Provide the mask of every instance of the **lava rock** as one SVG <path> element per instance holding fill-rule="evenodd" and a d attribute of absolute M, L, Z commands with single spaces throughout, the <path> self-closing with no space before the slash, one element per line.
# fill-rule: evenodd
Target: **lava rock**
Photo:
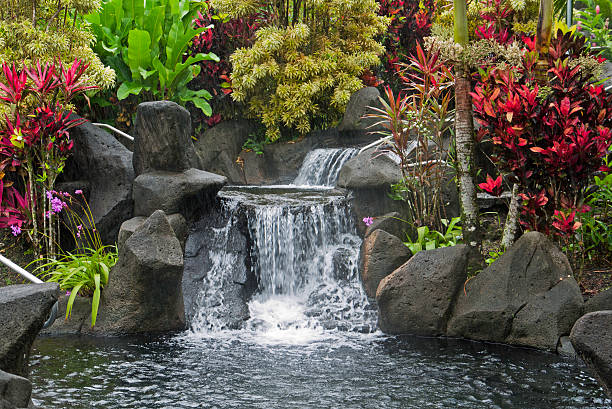
<path fill-rule="evenodd" d="M 448 324 L 448 335 L 497 342 L 510 342 L 555 350 L 559 336 L 567 334 L 572 321 L 579 315 L 582 308 L 579 288 L 573 277 L 571 268 L 564 254 L 549 241 L 542 233 L 530 232 L 524 235 L 494 263 L 465 284 L 465 293 L 459 294 L 452 316 Z"/>
<path fill-rule="evenodd" d="M 380 93 L 376 87 L 365 87 L 355 92 L 351 97 L 342 120 L 338 128 L 339 132 L 374 132 L 382 130 L 382 126 L 373 126 L 380 120 L 376 118 L 366 118 L 365 115 L 375 113 L 370 107 L 382 108 L 382 104 L 380 100 Z"/>
<path fill-rule="evenodd" d="M 133 206 L 132 195 L 132 185 L 134 178 L 134 172 L 132 164 L 132 153 L 120 143 L 110 134 L 87 122 L 70 130 L 71 136 L 75 144 L 72 155 L 67 161 L 64 173 L 61 177 L 63 189 L 67 188 L 66 182 L 84 181 L 83 186 L 78 186 L 73 183 L 70 188 L 71 195 L 77 189 L 88 191 L 87 198 L 97 230 L 105 244 L 113 244 L 117 237 L 119 227 L 122 222 L 132 217 Z"/>
<path fill-rule="evenodd" d="M 178 240 L 163 211 L 157 210 L 126 240 L 119 253 L 118 262 L 111 271 L 109 281 L 103 292 L 96 326 L 90 331 L 99 334 L 128 334 L 171 331 L 185 329 L 185 320 L 183 298 L 181 285 L 183 270 L 183 254 Z"/>
<path fill-rule="evenodd" d="M 375 148 L 369 148 L 346 162 L 340 171 L 337 186 L 348 189 L 371 188 L 388 188 L 390 184 L 394 184 L 402 181 L 402 175 L 399 163 L 394 160 L 386 154 L 375 153 Z"/>
<path fill-rule="evenodd" d="M 376 299 L 379 311 L 379 326 L 383 332 L 391 334 L 410 334 L 436 336 L 445 334 L 447 323 L 455 300 L 467 277 L 467 265 L 469 250 L 465 244 L 419 252 L 407 262 L 381 281 L 376 292 Z"/>
<path fill-rule="evenodd" d="M 362 241 L 360 260 L 360 269 L 361 279 L 365 290 L 368 297 L 372 298 L 376 297 L 376 291 L 382 279 L 394 272 L 394 270 L 406 262 L 411 257 L 411 252 L 400 239 L 382 230 L 377 230 Z"/>
<path fill-rule="evenodd" d="M 403 222 L 400 213 L 396 212 L 392 212 L 381 216 L 377 216 L 373 218 L 373 223 L 367 227 L 364 237 L 366 238 L 370 235 L 377 230 L 382 230 L 386 232 L 399 238 L 405 238 L 405 231 L 408 230 L 408 223 Z"/>
<path fill-rule="evenodd" d="M 83 328 L 91 325 L 91 320 L 92 298 L 86 297 L 76 296 L 73 303 L 70 316 L 66 319 L 67 302 L 70 296 L 61 293 L 58 302 L 57 318 L 51 326 L 40 331 L 40 335 L 51 336 L 63 336 L 80 334 Z"/>
<path fill-rule="evenodd" d="M 575 350 L 584 361 L 594 374 L 595 377 L 603 387 L 608 396 L 612 398 L 612 311 L 597 311 L 586 314 L 577 321 L 571 331 L 570 338 Z"/>
<path fill-rule="evenodd" d="M 184 251 L 188 230 L 186 219 L 181 214 L 177 213 L 166 216 L 181 245 L 181 247 Z M 117 245 L 118 249 L 121 249 L 129 237 L 145 222 L 146 218 L 144 217 L 136 217 L 124 222 L 121 226 L 117 241 Z"/>
<path fill-rule="evenodd" d="M 612 288 L 607 290 L 606 290 L 599 293 L 587 300 L 584 306 L 584 314 L 596 311 L 612 310 Z"/>
<path fill-rule="evenodd" d="M 569 336 L 564 336 L 559 338 L 559 342 L 557 346 L 557 353 L 561 356 L 568 358 L 574 359 L 578 359 L 576 352 L 571 343 Z"/>
<path fill-rule="evenodd" d="M 191 118 L 189 113 L 186 109 L 171 101 L 155 101 L 138 104 L 135 125 L 135 133 L 133 165 L 136 176 L 154 171 L 180 172 L 192 168 L 201 168 L 200 160 L 197 155 L 191 139 Z"/>
<path fill-rule="evenodd" d="M 133 194 L 134 198 L 134 210 L 135 216 L 143 216 L 147 217 L 157 210 L 162 210 L 167 214 L 180 213 L 189 218 L 195 211 L 202 213 L 210 209 L 218 192 L 227 182 L 227 178 L 211 173 L 195 169 L 190 169 L 180 173 L 157 171 L 143 174 L 138 176 L 134 182 Z"/>
<path fill-rule="evenodd" d="M 32 385 L 30 381 L 23 377 L 1 371 L 0 372 L 0 408 L 25 408 L 29 407 L 32 389 Z"/>
<path fill-rule="evenodd" d="M 510 334 L 505 341 L 510 344 L 522 345 L 555 351 L 561 335 L 569 334 L 573 325 L 581 315 L 583 304 L 582 295 L 576 282 L 572 278 L 561 281 L 547 292 L 538 294 L 532 297 L 526 305 L 515 314 Z"/>
<path fill-rule="evenodd" d="M 0 370 L 24 377 L 28 377 L 28 361 L 31 347 L 33 342 L 47 319 L 52 307 L 58 299 L 60 286 L 56 283 L 45 283 L 41 284 L 29 284 L 0 287 Z"/>
<path fill-rule="evenodd" d="M 231 184 L 246 184 L 243 168 L 236 161 L 242 150 L 243 145 L 249 137 L 256 129 L 256 125 L 252 121 L 244 120 L 232 120 L 219 123 L 213 127 L 206 130 L 198 139 L 194 144 L 196 151 L 201 159 L 202 165 L 204 170 L 226 176 Z"/>

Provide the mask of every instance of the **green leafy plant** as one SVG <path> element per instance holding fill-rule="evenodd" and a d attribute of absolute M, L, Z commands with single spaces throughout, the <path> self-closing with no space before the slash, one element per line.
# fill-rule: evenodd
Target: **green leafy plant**
<path fill-rule="evenodd" d="M 490 256 L 485 259 L 485 263 L 488 265 L 490 265 L 494 263 L 504 252 L 503 250 L 493 250 L 488 252 L 489 255 Z"/>
<path fill-rule="evenodd" d="M 201 3 L 187 0 L 154 0 L 143 2 L 123 0 L 110 0 L 104 3 L 99 13 L 93 13 L 85 16 L 97 38 L 95 50 L 107 64 L 115 69 L 120 84 L 117 90 L 117 98 L 122 101 L 131 95 L 138 96 L 140 100 L 172 100 L 183 105 L 190 101 L 208 117 L 213 113 L 208 101 L 213 96 L 205 89 L 195 90 L 188 88 L 188 83 L 200 73 L 201 68 L 198 63 L 202 61 L 220 61 L 214 53 L 198 53 L 187 57 L 187 50 L 195 37 L 207 30 L 207 27 L 195 28 L 193 21 L 197 17 Z"/>
<path fill-rule="evenodd" d="M 417 227 L 417 236 L 414 241 L 407 235 L 407 240 L 404 244 L 409 248 L 413 255 L 423 250 L 432 250 L 438 248 L 454 246 L 460 243 L 462 238 L 462 229 L 459 216 L 448 221 L 448 219 L 442 219 L 442 222 L 446 229 L 443 233 L 439 231 L 431 229 L 426 226 Z"/>
<path fill-rule="evenodd" d="M 586 6 L 584 9 L 579 11 L 576 16 L 578 32 L 587 38 L 587 45 L 589 45 L 595 50 L 600 52 L 606 59 L 612 59 L 612 32 L 610 28 L 610 18 L 612 18 L 609 2 L 605 2 L 592 0 L 584 0 L 583 2 Z M 603 9 L 603 5 L 607 6 L 607 10 Z"/>
<path fill-rule="evenodd" d="M 76 247 L 74 251 L 66 252 L 60 249 L 58 254 L 50 255 L 42 259 L 36 260 L 31 264 L 36 265 L 34 272 L 46 281 L 59 283 L 61 289 L 67 292 L 68 298 L 65 318 L 68 319 L 71 314 L 75 298 L 79 295 L 92 297 L 91 326 L 95 326 L 100 300 L 101 292 L 104 286 L 108 283 L 110 270 L 116 264 L 118 255 L 116 246 L 104 246 L 95 225 L 91 210 L 81 190 L 77 190 L 74 195 L 64 192 L 53 192 L 57 198 L 61 197 L 66 200 L 64 208 L 67 209 L 62 220 L 65 226 L 72 236 Z"/>

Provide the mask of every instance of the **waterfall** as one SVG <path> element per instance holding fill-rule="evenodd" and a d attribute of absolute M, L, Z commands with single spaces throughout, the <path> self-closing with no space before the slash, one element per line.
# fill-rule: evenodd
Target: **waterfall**
<path fill-rule="evenodd" d="M 292 184 L 299 186 L 326 186 L 331 187 L 335 186 L 340 171 L 345 162 L 357 155 L 359 149 L 349 148 L 343 149 L 316 149 L 308 153 L 303 163 L 298 175 Z"/>

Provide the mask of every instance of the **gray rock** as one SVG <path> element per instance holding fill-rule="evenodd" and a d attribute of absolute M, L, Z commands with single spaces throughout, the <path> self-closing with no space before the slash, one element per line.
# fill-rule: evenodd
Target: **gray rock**
<path fill-rule="evenodd" d="M 583 301 L 579 287 L 573 278 L 566 278 L 548 291 L 531 297 L 526 305 L 515 314 L 510 334 L 505 341 L 510 344 L 523 345 L 554 351 L 557 347 L 559 339 L 562 335 L 568 335 L 575 322 L 582 314 Z"/>
<path fill-rule="evenodd" d="M 197 155 L 191 139 L 191 118 L 189 113 L 186 109 L 171 101 L 155 101 L 138 104 L 135 126 L 135 133 L 133 165 L 136 176 L 153 171 L 159 171 L 180 172 L 192 168 L 201 168 L 200 160 Z"/>
<path fill-rule="evenodd" d="M 568 358 L 574 359 L 578 359 L 576 352 L 571 343 L 569 336 L 560 337 L 559 342 L 557 346 L 557 353 L 561 356 Z"/>
<path fill-rule="evenodd" d="M 555 348 L 558 338 L 564 334 L 569 321 L 575 318 L 576 310 L 580 308 L 578 298 L 580 291 L 573 277 L 571 268 L 564 254 L 558 249 L 541 233 L 529 232 L 524 235 L 494 263 L 469 281 L 465 287 L 465 293 L 460 293 L 448 326 L 448 335 L 465 337 L 471 339 L 504 342 L 514 341 L 527 346 L 531 336 L 536 347 Z M 545 343 L 537 332 L 546 326 L 549 333 L 541 336 L 547 338 Z M 516 315 L 518 319 L 513 330 L 513 323 Z M 558 332 L 553 344 L 553 332 Z"/>
<path fill-rule="evenodd" d="M 6 407 L 23 408 L 27 408 L 30 402 L 32 387 L 31 381 L 23 377 L 0 371 L 0 406 L 3 402 Z"/>
<path fill-rule="evenodd" d="M 243 168 L 236 161 L 242 150 L 242 147 L 251 134 L 256 130 L 256 124 L 247 120 L 232 120 L 230 121 L 222 122 L 215 126 L 206 130 L 198 139 L 194 144 L 196 151 L 201 158 L 203 169 L 215 173 L 222 175 L 227 177 L 230 183 L 235 184 L 246 184 Z"/>
<path fill-rule="evenodd" d="M 399 164 L 387 155 L 375 151 L 375 148 L 370 148 L 346 162 L 340 171 L 337 186 L 348 189 L 371 188 L 387 188 L 392 184 L 399 183 L 402 179 L 402 174 Z"/>
<path fill-rule="evenodd" d="M 91 310 L 92 298 L 77 296 L 74 300 L 70 316 L 66 320 L 66 313 L 67 303 L 69 296 L 62 294 L 59 298 L 58 303 L 57 320 L 49 327 L 41 330 L 40 335 L 58 336 L 62 336 L 80 334 L 83 328 L 91 325 Z"/>
<path fill-rule="evenodd" d="M 612 288 L 607 290 L 606 290 L 599 293 L 587 300 L 584 307 L 584 314 L 596 311 L 608 310 L 612 310 Z"/>
<path fill-rule="evenodd" d="M 375 112 L 368 107 L 381 108 L 380 93 L 375 87 L 367 87 L 359 90 L 352 95 L 347 106 L 344 116 L 338 128 L 339 132 L 351 132 L 360 131 L 371 132 L 381 130 L 380 126 L 372 127 L 380 120 L 373 118 L 364 118 L 365 115 Z"/>
<path fill-rule="evenodd" d="M 201 213 L 206 211 L 212 206 L 217 193 L 227 182 L 226 177 L 195 169 L 190 169 L 180 173 L 157 171 L 139 175 L 134 182 L 133 194 L 134 198 L 134 216 L 149 216 L 156 210 L 162 210 L 167 214 L 181 213 L 187 218 L 196 210 Z"/>
<path fill-rule="evenodd" d="M 102 294 L 102 298 L 96 325 L 90 332 L 101 334 L 128 334 L 171 331 L 184 329 L 185 322 L 183 298 L 181 286 L 183 270 L 183 254 L 178 240 L 163 211 L 155 211 L 127 240 L 119 253 L 118 262 L 111 271 L 109 281 Z"/>
<path fill-rule="evenodd" d="M 383 230 L 377 230 L 362 241 L 360 257 L 360 273 L 362 282 L 367 295 L 371 298 L 376 297 L 376 292 L 381 280 L 390 274 L 409 259 L 411 255 L 410 251 L 399 238 L 388 233 Z"/>
<path fill-rule="evenodd" d="M 73 154 L 67 162 L 65 171 L 62 177 L 62 181 L 83 181 L 84 185 L 78 186 L 74 183 L 70 184 L 70 193 L 77 189 L 84 190 L 87 194 L 88 202 L 98 231 L 105 244 L 115 244 L 119 228 L 122 222 L 132 217 L 133 204 L 132 199 L 132 185 L 134 178 L 134 171 L 132 165 L 132 153 L 120 143 L 110 134 L 87 122 L 70 130 L 71 136 L 75 142 Z"/>
<path fill-rule="evenodd" d="M 365 238 L 377 230 L 382 230 L 401 239 L 405 239 L 405 232 L 409 230 L 409 224 L 400 220 L 406 220 L 397 212 L 393 212 L 380 216 L 373 217 L 373 223 L 365 229 Z"/>
<path fill-rule="evenodd" d="M 59 295 L 59 285 L 55 283 L 15 285 L 0 288 L 0 337 L 0 370 L 24 377 L 28 377 L 28 362 L 31 346 L 46 320 Z"/>
<path fill-rule="evenodd" d="M 570 339 L 576 351 L 593 373 L 595 377 L 603 387 L 608 396 L 612 398 L 612 311 L 597 311 L 586 314 L 577 321 L 571 331 Z"/>
<path fill-rule="evenodd" d="M 448 320 L 457 295 L 462 288 L 467 277 L 467 264 L 469 249 L 464 245 L 455 246 L 419 252 L 407 262 L 381 281 L 376 292 L 376 299 L 379 311 L 379 326 L 383 332 L 394 334 L 411 334 L 433 336 L 445 334 Z"/>
<path fill-rule="evenodd" d="M 129 237 L 145 222 L 146 218 L 144 217 L 136 217 L 124 222 L 121 226 L 117 241 L 117 245 L 118 249 L 121 249 Z M 188 230 L 187 223 L 184 217 L 178 213 L 177 213 L 166 216 L 181 245 L 181 247 L 184 251 Z"/>

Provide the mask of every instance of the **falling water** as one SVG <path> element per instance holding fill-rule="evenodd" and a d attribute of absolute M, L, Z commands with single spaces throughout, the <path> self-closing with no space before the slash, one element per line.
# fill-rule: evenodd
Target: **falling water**
<path fill-rule="evenodd" d="M 359 149 L 349 148 L 342 149 L 316 149 L 308 153 L 303 163 L 298 175 L 292 184 L 299 186 L 323 186 L 334 187 L 341 169 L 345 162 L 357 155 Z"/>

